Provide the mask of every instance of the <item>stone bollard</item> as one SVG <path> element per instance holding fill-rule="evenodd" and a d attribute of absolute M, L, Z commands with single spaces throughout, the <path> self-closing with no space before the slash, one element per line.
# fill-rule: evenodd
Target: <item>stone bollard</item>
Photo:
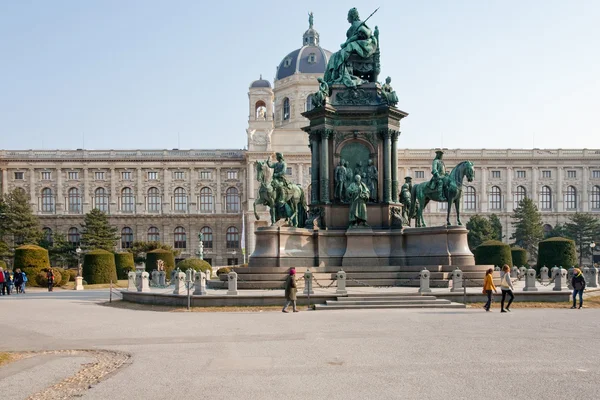
<path fill-rule="evenodd" d="M 166 272 L 164 271 L 158 271 L 158 285 L 162 287 L 165 287 L 166 285 Z"/>
<path fill-rule="evenodd" d="M 175 282 L 175 278 L 176 274 L 178 271 L 174 269 L 174 270 L 171 271 L 170 278 L 170 283 L 172 286 Z"/>
<path fill-rule="evenodd" d="M 463 272 L 459 269 L 455 269 L 457 270 L 452 271 L 452 285 L 451 292 L 462 292 L 463 290 Z"/>
<path fill-rule="evenodd" d="M 494 269 L 494 271 L 501 271 L 500 267 L 499 266 L 495 266 Z"/>
<path fill-rule="evenodd" d="M 555 285 L 553 289 L 555 291 L 559 291 L 568 290 L 567 284 L 566 279 L 567 281 L 567 270 L 561 268 L 555 270 L 555 275 L 553 275 L 553 280 L 554 278 Z"/>
<path fill-rule="evenodd" d="M 149 282 L 149 273 L 145 271 L 144 270 L 141 274 L 140 281 L 140 285 L 138 288 L 138 292 L 148 292 L 150 291 Z"/>
<path fill-rule="evenodd" d="M 540 273 L 541 283 L 545 284 L 549 282 L 548 268 L 545 266 L 544 266 L 540 269 Z"/>
<path fill-rule="evenodd" d="M 527 272 L 528 269 L 525 267 L 523 266 L 519 268 L 519 280 L 524 280 L 526 276 Z"/>
<path fill-rule="evenodd" d="M 194 278 L 194 283 L 195 289 L 193 294 L 196 295 L 205 295 L 207 294 L 206 289 L 206 276 L 203 271 L 199 271 L 195 273 Z"/>
<path fill-rule="evenodd" d="M 193 282 L 194 280 L 194 275 L 195 271 L 193 269 L 189 268 L 185 271 L 186 277 L 186 284 L 189 284 L 191 290 L 192 281 Z"/>
<path fill-rule="evenodd" d="M 152 284 L 155 286 L 159 286 L 159 271 L 155 270 L 153 270 L 151 275 L 152 279 Z"/>
<path fill-rule="evenodd" d="M 307 270 L 304 274 L 305 287 L 303 293 L 307 295 L 310 294 L 314 294 L 313 287 L 313 276 L 312 272 Z"/>
<path fill-rule="evenodd" d="M 596 267 L 592 266 L 590 267 L 589 268 L 589 280 L 586 279 L 586 285 L 591 288 L 595 288 L 598 287 L 598 270 Z"/>
<path fill-rule="evenodd" d="M 336 277 L 336 285 L 337 283 L 336 295 L 347 295 L 346 284 L 346 272 L 342 270 L 341 270 L 337 272 Z"/>
<path fill-rule="evenodd" d="M 136 270 L 135 283 L 137 290 L 140 291 L 142 283 L 142 271 L 140 270 Z"/>
<path fill-rule="evenodd" d="M 185 286 L 185 279 L 186 275 L 182 272 L 180 272 L 173 275 L 173 279 L 174 289 L 173 294 L 181 295 L 185 294 L 186 289 Z"/>
<path fill-rule="evenodd" d="M 227 295 L 238 295 L 237 283 L 238 275 L 235 271 L 233 271 L 228 273 L 228 290 Z"/>
<path fill-rule="evenodd" d="M 536 286 L 536 271 L 531 268 L 526 271 L 525 280 L 525 286 L 523 290 L 524 291 L 538 291 L 538 289 Z"/>
<path fill-rule="evenodd" d="M 518 278 L 519 276 L 519 271 L 518 267 L 514 266 L 513 266 L 511 270 L 511 278 Z"/>
<path fill-rule="evenodd" d="M 128 291 L 135 291 L 137 290 L 136 279 L 136 272 L 130 271 L 128 274 Z"/>
<path fill-rule="evenodd" d="M 567 287 L 572 290 L 573 288 L 571 282 L 572 278 L 574 274 L 574 266 L 572 266 L 572 267 L 568 269 L 567 276 Z"/>
<path fill-rule="evenodd" d="M 421 271 L 420 276 L 420 287 L 418 292 L 421 293 L 427 293 L 431 292 L 430 285 L 430 271 L 429 271 L 425 269 Z"/>
<path fill-rule="evenodd" d="M 75 290 L 80 291 L 80 290 L 84 290 L 83 283 L 83 277 L 79 276 L 78 275 L 75 279 L 76 284 L 75 286 Z"/>
<path fill-rule="evenodd" d="M 552 268 L 550 272 L 550 277 L 552 280 L 556 276 L 556 272 L 559 268 L 555 266 L 555 267 Z"/>

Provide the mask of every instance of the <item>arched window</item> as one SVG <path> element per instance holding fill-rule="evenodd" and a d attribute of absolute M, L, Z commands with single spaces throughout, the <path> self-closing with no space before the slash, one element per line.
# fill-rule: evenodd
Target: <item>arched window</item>
<path fill-rule="evenodd" d="M 133 231 L 132 229 L 128 227 L 124 227 L 121 232 L 121 248 L 125 249 L 133 247 L 133 242 L 134 238 L 133 235 Z"/>
<path fill-rule="evenodd" d="M 552 192 L 549 186 L 543 186 L 541 190 L 540 204 L 542 210 L 551 210 L 552 208 Z"/>
<path fill-rule="evenodd" d="M 313 109 L 314 107 L 312 103 L 313 99 L 313 95 L 311 94 L 307 96 L 306 103 L 305 111 L 309 111 Z"/>
<path fill-rule="evenodd" d="M 229 249 L 235 249 L 239 248 L 239 232 L 237 228 L 232 226 L 227 229 L 226 234 L 226 248 Z"/>
<path fill-rule="evenodd" d="M 42 212 L 51 213 L 55 212 L 55 202 L 54 195 L 51 188 L 44 188 L 42 191 Z"/>
<path fill-rule="evenodd" d="M 238 189 L 234 187 L 229 187 L 226 192 L 226 213 L 238 213 L 240 210 L 240 201 L 239 196 Z"/>
<path fill-rule="evenodd" d="M 517 186 L 515 193 L 515 198 L 514 196 L 515 204 L 515 208 L 517 208 L 522 200 L 526 198 L 527 196 L 526 192 L 526 188 L 523 186 Z"/>
<path fill-rule="evenodd" d="M 159 230 L 157 227 L 150 227 L 147 232 L 147 240 L 150 242 L 158 242 L 160 241 L 160 237 Z"/>
<path fill-rule="evenodd" d="M 476 192 L 475 188 L 471 186 L 467 186 L 465 189 L 464 196 L 464 209 L 467 210 L 472 210 L 470 211 L 476 210 Z"/>
<path fill-rule="evenodd" d="M 107 191 L 103 188 L 97 188 L 94 193 L 94 208 L 98 209 L 100 211 L 104 212 L 108 212 L 108 196 Z"/>
<path fill-rule="evenodd" d="M 267 115 L 267 110 L 266 105 L 264 101 L 260 100 L 255 105 L 255 118 L 261 120 L 262 120 L 266 119 Z"/>
<path fill-rule="evenodd" d="M 174 194 L 174 207 L 175 211 L 187 211 L 187 197 L 186 192 L 184 188 L 179 187 L 175 189 Z"/>
<path fill-rule="evenodd" d="M 283 101 L 282 115 L 282 119 L 285 121 L 290 119 L 290 102 L 289 98 L 285 97 Z"/>
<path fill-rule="evenodd" d="M 443 201 L 445 202 L 439 202 L 437 203 L 437 207 L 438 211 L 447 211 L 448 207 L 448 206 L 447 202 Z"/>
<path fill-rule="evenodd" d="M 490 194 L 490 209 L 493 210 L 500 210 L 502 207 L 501 202 L 501 191 L 499 187 L 494 185 L 491 189 Z"/>
<path fill-rule="evenodd" d="M 201 232 L 203 236 L 203 247 L 208 249 L 212 249 L 213 247 L 213 233 L 211 228 L 207 226 L 206 226 L 201 229 Z"/>
<path fill-rule="evenodd" d="M 127 187 L 121 190 L 121 211 L 126 212 L 133 212 L 134 210 L 134 200 L 133 191 L 131 188 Z"/>
<path fill-rule="evenodd" d="M 598 186 L 593 186 L 592 188 L 590 201 L 591 205 L 591 209 L 597 210 L 600 209 L 600 187 Z"/>
<path fill-rule="evenodd" d="M 148 190 L 147 197 L 147 203 L 148 211 L 151 212 L 159 212 L 161 203 L 159 189 L 155 187 L 153 187 Z"/>
<path fill-rule="evenodd" d="M 576 188 L 572 186 L 568 186 L 565 195 L 565 206 L 567 210 L 576 210 L 577 208 L 577 192 Z"/>
<path fill-rule="evenodd" d="M 545 238 L 549 237 L 553 229 L 553 227 L 549 224 L 544 224 L 543 226 L 544 236 Z"/>
<path fill-rule="evenodd" d="M 207 213 L 211 213 L 213 210 L 213 198 L 212 191 L 211 189 L 207 187 L 203 187 L 200 191 L 200 212 Z"/>
<path fill-rule="evenodd" d="M 52 229 L 48 227 L 44 227 L 43 230 L 43 241 L 49 246 L 47 247 L 52 247 L 53 243 L 53 234 Z"/>
<path fill-rule="evenodd" d="M 184 228 L 182 227 L 177 227 L 174 231 L 174 248 L 179 249 L 186 249 L 186 232 Z"/>
<path fill-rule="evenodd" d="M 78 188 L 70 188 L 68 191 L 68 211 L 71 213 L 81 213 L 81 200 L 80 193 Z"/>
<path fill-rule="evenodd" d="M 68 230 L 67 238 L 68 242 L 72 244 L 74 248 L 75 247 L 79 247 L 80 243 L 80 235 L 78 229 L 75 227 L 73 227 Z"/>

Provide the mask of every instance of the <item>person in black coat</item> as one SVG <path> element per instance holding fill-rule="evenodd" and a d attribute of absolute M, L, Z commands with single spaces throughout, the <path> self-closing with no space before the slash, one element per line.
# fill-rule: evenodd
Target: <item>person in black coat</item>
<path fill-rule="evenodd" d="M 573 271 L 573 276 L 571 281 L 573 289 L 573 304 L 571 309 L 576 309 L 576 296 L 579 295 L 579 309 L 581 309 L 583 304 L 583 294 L 586 284 L 584 276 L 579 268 L 575 268 Z"/>
<path fill-rule="evenodd" d="M 18 267 L 15 271 L 13 280 L 15 289 L 17 294 L 22 292 L 23 276 L 21 271 Z"/>

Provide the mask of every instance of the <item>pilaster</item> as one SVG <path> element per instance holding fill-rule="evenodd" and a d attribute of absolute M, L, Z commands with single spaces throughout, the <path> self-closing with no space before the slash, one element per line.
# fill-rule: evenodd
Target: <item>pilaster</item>
<path fill-rule="evenodd" d="M 481 212 L 487 212 L 488 208 L 488 200 L 489 202 L 487 183 L 487 178 L 488 172 L 487 167 L 481 167 L 481 186 L 479 199 L 480 209 Z"/>
<path fill-rule="evenodd" d="M 311 204 L 317 204 L 320 198 L 319 181 L 320 172 L 319 163 L 319 135 L 315 132 L 311 132 L 309 138 L 310 138 L 311 160 L 311 200 Z"/>
<path fill-rule="evenodd" d="M 333 130 L 326 129 L 321 131 L 321 135 L 320 174 L 320 202 L 324 204 L 330 204 L 329 187 L 329 140 L 333 134 Z"/>
<path fill-rule="evenodd" d="M 116 189 L 116 180 L 117 182 L 116 172 L 115 168 L 110 168 L 110 200 L 109 209 L 111 214 L 116 214 L 118 211 L 118 195 Z"/>
<path fill-rule="evenodd" d="M 513 193 L 512 182 L 513 174 L 514 172 L 512 167 L 507 167 L 506 170 L 506 180 L 507 184 L 506 191 L 504 206 L 504 211 L 508 212 L 512 211 L 514 206 L 513 203 Z"/>
<path fill-rule="evenodd" d="M 88 213 L 91 209 L 91 203 L 90 201 L 92 197 L 89 192 L 89 172 L 88 168 L 84 167 L 83 170 L 83 182 L 84 186 L 82 196 L 82 210 L 84 214 Z"/>
<path fill-rule="evenodd" d="M 391 172 L 392 168 L 391 157 L 391 136 L 394 131 L 390 130 L 385 130 L 380 133 L 383 143 L 383 158 L 384 176 L 383 195 L 382 202 L 386 203 L 390 203 L 392 199 L 392 185 Z"/>
<path fill-rule="evenodd" d="M 2 195 L 7 195 L 8 193 L 8 177 L 7 179 L 8 173 L 7 168 L 2 168 Z"/>
<path fill-rule="evenodd" d="M 391 137 L 391 169 L 392 191 L 391 199 L 395 203 L 399 202 L 398 191 L 399 187 L 398 176 L 398 159 L 397 144 L 400 133 L 399 131 L 393 131 Z"/>
<path fill-rule="evenodd" d="M 36 194 L 35 183 L 35 169 L 33 168 L 29 168 L 29 178 L 30 186 L 29 184 L 30 203 L 32 210 L 34 214 L 38 212 L 38 202 Z"/>
<path fill-rule="evenodd" d="M 221 167 L 217 167 L 216 170 L 216 182 L 217 184 L 215 202 L 216 200 L 215 209 L 217 214 L 221 214 L 222 212 L 222 203 L 221 182 Z"/>
<path fill-rule="evenodd" d="M 64 204 L 63 189 L 62 182 L 63 184 L 62 175 L 62 169 L 60 168 L 56 168 L 57 183 L 56 202 L 55 206 L 56 208 L 56 213 L 59 214 L 63 212 L 64 212 Z"/>
<path fill-rule="evenodd" d="M 563 186 L 563 177 L 564 171 L 563 167 L 558 167 L 557 170 L 557 181 L 556 194 L 555 196 L 556 200 L 555 205 L 556 203 L 556 209 L 555 207 L 556 212 L 563 212 L 564 210 Z"/>
<path fill-rule="evenodd" d="M 589 205 L 589 190 L 588 186 L 589 174 L 589 167 L 585 166 L 583 168 L 582 174 L 583 172 L 582 185 L 581 206 L 577 208 L 579 208 L 584 212 L 588 212 L 590 208 Z"/>

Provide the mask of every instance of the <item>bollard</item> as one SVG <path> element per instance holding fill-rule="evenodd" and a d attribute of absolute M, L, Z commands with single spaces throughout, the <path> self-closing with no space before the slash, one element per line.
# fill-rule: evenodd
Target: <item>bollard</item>
<path fill-rule="evenodd" d="M 153 270 L 151 274 L 152 280 L 152 284 L 155 286 L 159 286 L 159 271 L 155 270 Z"/>
<path fill-rule="evenodd" d="M 574 274 L 574 266 L 572 266 L 572 267 L 568 269 L 567 276 L 567 287 L 572 290 L 573 288 L 571 282 L 572 278 Z"/>
<path fill-rule="evenodd" d="M 500 267 L 499 266 L 495 266 L 494 269 L 494 271 L 501 271 Z"/>
<path fill-rule="evenodd" d="M 525 286 L 522 291 L 538 291 L 538 289 L 536 286 L 536 271 L 531 268 L 527 270 L 525 277 Z"/>
<path fill-rule="evenodd" d="M 305 287 L 303 293 L 307 295 L 314 294 L 312 283 L 312 279 L 313 277 L 312 272 L 307 270 L 304 274 Z"/>
<path fill-rule="evenodd" d="M 568 290 L 567 283 L 566 284 L 567 276 L 567 270 L 560 268 L 559 268 L 555 270 L 555 275 L 553 275 L 553 278 L 555 282 L 555 285 L 553 289 L 555 291 L 559 291 Z"/>
<path fill-rule="evenodd" d="M 556 272 L 559 268 L 555 266 L 555 267 L 552 268 L 550 272 L 550 277 L 552 280 L 556 276 Z"/>
<path fill-rule="evenodd" d="M 421 271 L 420 276 L 420 287 L 418 292 L 421 293 L 427 293 L 431 292 L 430 285 L 430 272 L 425 269 Z"/>
<path fill-rule="evenodd" d="M 164 271 L 158 271 L 158 286 L 163 287 L 167 286 L 166 285 L 166 272 Z"/>
<path fill-rule="evenodd" d="M 586 279 L 586 285 L 591 288 L 595 288 L 598 287 L 598 269 L 592 265 L 592 266 L 589 267 L 589 280 Z"/>
<path fill-rule="evenodd" d="M 520 281 L 525 279 L 527 272 L 528 269 L 525 267 L 523 266 L 518 269 L 519 273 L 519 279 Z"/>
<path fill-rule="evenodd" d="M 229 273 L 228 274 L 228 290 L 227 295 L 238 295 L 237 282 L 238 277 L 237 279 L 238 274 L 234 271 L 233 271 Z"/>
<path fill-rule="evenodd" d="M 75 290 L 80 291 L 80 290 L 84 290 L 83 283 L 83 277 L 81 276 L 77 276 L 75 279 L 76 284 L 75 285 Z"/>
<path fill-rule="evenodd" d="M 141 289 L 142 281 L 141 283 L 142 277 L 142 271 L 140 270 L 136 270 L 135 283 L 137 290 L 140 291 Z"/>
<path fill-rule="evenodd" d="M 545 266 L 544 266 L 540 269 L 540 273 L 541 283 L 545 284 L 549 282 L 548 268 Z"/>
<path fill-rule="evenodd" d="M 185 294 L 185 276 L 186 276 L 183 272 L 179 272 L 175 274 L 174 273 L 173 278 L 174 289 L 173 293 L 178 295 Z"/>
<path fill-rule="evenodd" d="M 194 280 L 194 287 L 195 285 L 194 295 L 206 295 L 206 276 L 203 271 L 199 271 L 195 273 Z"/>
<path fill-rule="evenodd" d="M 136 273 L 132 271 L 131 270 L 128 274 L 128 286 L 127 290 L 130 291 L 135 291 L 137 290 L 136 279 Z"/>
<path fill-rule="evenodd" d="M 150 291 L 149 282 L 149 273 L 145 271 L 144 270 L 141 274 L 140 282 L 141 282 L 140 286 L 138 288 L 138 292 L 148 292 Z"/>
<path fill-rule="evenodd" d="M 514 266 L 513 266 L 511 270 L 511 278 L 518 278 L 519 276 L 519 271 L 518 267 Z"/>
<path fill-rule="evenodd" d="M 456 292 L 463 291 L 463 272 L 459 269 L 457 269 L 452 272 L 452 287 L 451 292 Z"/>
<path fill-rule="evenodd" d="M 337 272 L 336 277 L 336 285 L 337 283 L 336 295 L 347 295 L 346 284 L 346 272 L 342 270 L 341 270 Z"/>
<path fill-rule="evenodd" d="M 192 269 L 190 268 L 185 271 L 186 277 L 186 282 L 190 282 L 189 283 L 193 282 L 193 275 L 195 271 Z"/>

